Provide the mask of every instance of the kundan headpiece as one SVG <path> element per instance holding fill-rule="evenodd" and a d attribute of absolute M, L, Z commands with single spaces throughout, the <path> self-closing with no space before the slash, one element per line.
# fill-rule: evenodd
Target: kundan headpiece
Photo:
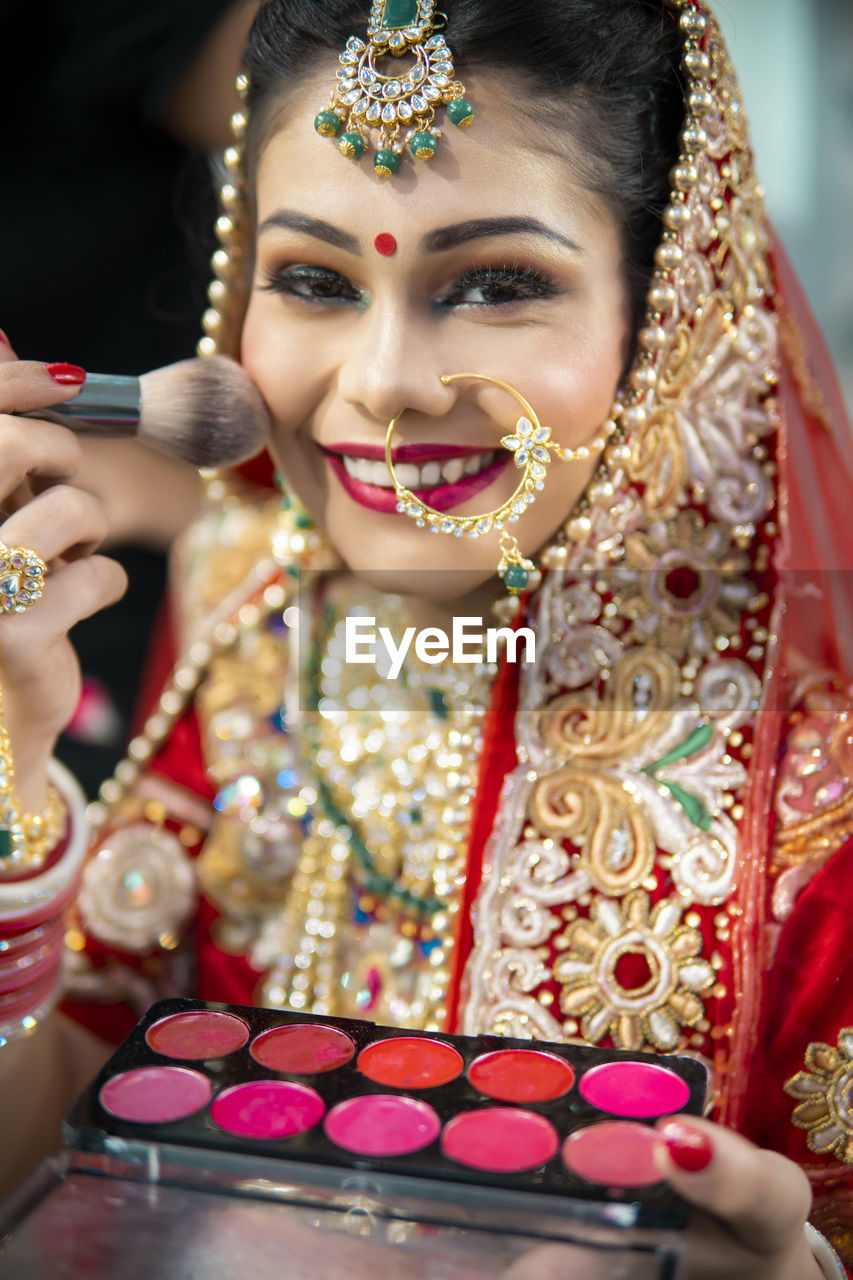
<path fill-rule="evenodd" d="M 435 154 L 442 131 L 435 123 L 436 110 L 445 106 L 448 119 L 459 128 L 469 127 L 474 115 L 471 105 L 464 97 L 465 87 L 455 79 L 451 52 L 443 36 L 435 33 L 433 0 L 373 0 L 366 41 L 352 35 L 339 58 L 340 64 L 329 107 L 316 116 L 315 127 L 321 135 L 337 137 L 342 154 L 357 160 L 366 151 L 371 135 L 375 135 L 374 169 L 380 177 L 391 177 L 398 171 L 405 146 L 418 159 L 429 159 Z M 414 60 L 399 68 L 386 60 L 410 55 Z"/>

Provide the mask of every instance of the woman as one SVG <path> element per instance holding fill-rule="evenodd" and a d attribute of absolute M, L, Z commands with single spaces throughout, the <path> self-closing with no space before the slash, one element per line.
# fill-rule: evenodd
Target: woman
<path fill-rule="evenodd" d="M 712 16 L 693 3 L 454 4 L 445 33 L 455 70 L 438 89 L 429 163 L 400 155 L 407 130 L 367 130 L 352 68 L 382 37 L 382 5 L 368 34 L 362 6 L 269 2 L 259 15 L 248 50 L 248 128 L 232 151 L 208 347 L 240 354 L 272 410 L 272 452 L 288 487 L 284 503 L 241 500 L 222 477 L 176 559 L 177 664 L 104 799 L 71 930 L 67 1011 L 114 1036 L 155 996 L 194 987 L 202 996 L 398 1022 L 699 1053 L 714 1066 L 715 1120 L 666 1124 L 666 1176 L 701 1209 L 691 1230 L 691 1277 L 789 1278 L 836 1274 L 830 1251 L 803 1234 L 812 1177 L 816 1217 L 842 1244 L 849 1229 L 851 987 L 843 982 L 851 779 L 847 697 L 840 670 L 850 606 L 843 593 L 846 440 L 832 382 L 781 254 L 771 254 L 734 77 Z M 88 553 L 103 531 L 95 506 L 62 484 L 28 499 L 17 481 L 73 474 L 75 444 L 54 427 L 3 419 L 9 515 L 0 536 L 52 562 L 42 602 L 2 620 L 4 706 L 23 810 L 44 806 L 44 760 L 74 698 L 66 625 L 121 589 L 109 562 Z M 517 610 L 537 641 L 536 660 L 434 666 L 426 641 L 393 682 L 346 650 L 354 631 L 391 637 Z M 517 476 L 499 442 L 525 453 L 517 404 L 502 383 L 519 390 L 551 431 L 532 504 L 511 506 Z M 1 373 L 6 410 L 32 409 L 58 398 L 49 374 L 7 358 Z M 505 528 L 458 540 L 459 518 L 506 510 Z M 21 1064 L 46 1054 L 48 1027 L 11 1048 Z M 383 466 L 387 436 L 397 484 Z"/>

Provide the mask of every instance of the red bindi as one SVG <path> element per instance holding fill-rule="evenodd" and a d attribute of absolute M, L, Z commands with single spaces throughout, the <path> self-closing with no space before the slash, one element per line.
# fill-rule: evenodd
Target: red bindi
<path fill-rule="evenodd" d="M 397 242 L 394 236 L 389 233 L 379 233 L 374 240 L 374 246 L 378 253 L 383 256 L 392 256 L 397 250 Z"/>

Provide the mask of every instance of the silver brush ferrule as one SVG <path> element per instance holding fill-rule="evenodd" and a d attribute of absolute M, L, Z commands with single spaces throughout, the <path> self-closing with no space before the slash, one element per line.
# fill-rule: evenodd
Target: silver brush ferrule
<path fill-rule="evenodd" d="M 132 376 L 89 374 L 78 395 L 73 399 L 56 406 L 31 411 L 27 416 L 38 417 L 66 426 L 78 434 L 118 437 L 131 437 L 136 434 L 141 414 L 140 378 Z"/>

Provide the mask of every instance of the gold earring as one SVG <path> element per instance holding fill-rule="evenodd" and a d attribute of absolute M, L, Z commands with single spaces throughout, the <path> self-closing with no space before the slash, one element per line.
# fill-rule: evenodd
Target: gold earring
<path fill-rule="evenodd" d="M 567 461 L 585 460 L 602 447 L 615 429 L 615 424 L 609 422 L 600 436 L 588 444 L 574 449 L 565 449 L 552 440 L 550 428 L 543 426 L 527 399 L 508 383 L 495 377 L 473 373 L 441 374 L 441 381 L 444 385 L 468 379 L 491 384 L 508 393 L 520 406 L 522 411 L 513 434 L 501 438 L 500 444 L 514 454 L 515 464 L 522 472 L 518 485 L 509 499 L 498 508 L 482 515 L 455 516 L 437 511 L 400 484 L 395 471 L 392 454 L 392 437 L 405 408 L 390 420 L 385 439 L 385 459 L 397 497 L 397 511 L 414 519 L 417 525 L 433 532 L 475 538 L 493 531 L 499 531 L 501 556 L 497 571 L 511 595 L 517 597 L 532 585 L 538 571 L 532 561 L 523 557 L 516 538 L 505 526 L 517 522 L 543 488 L 552 455 Z"/>

